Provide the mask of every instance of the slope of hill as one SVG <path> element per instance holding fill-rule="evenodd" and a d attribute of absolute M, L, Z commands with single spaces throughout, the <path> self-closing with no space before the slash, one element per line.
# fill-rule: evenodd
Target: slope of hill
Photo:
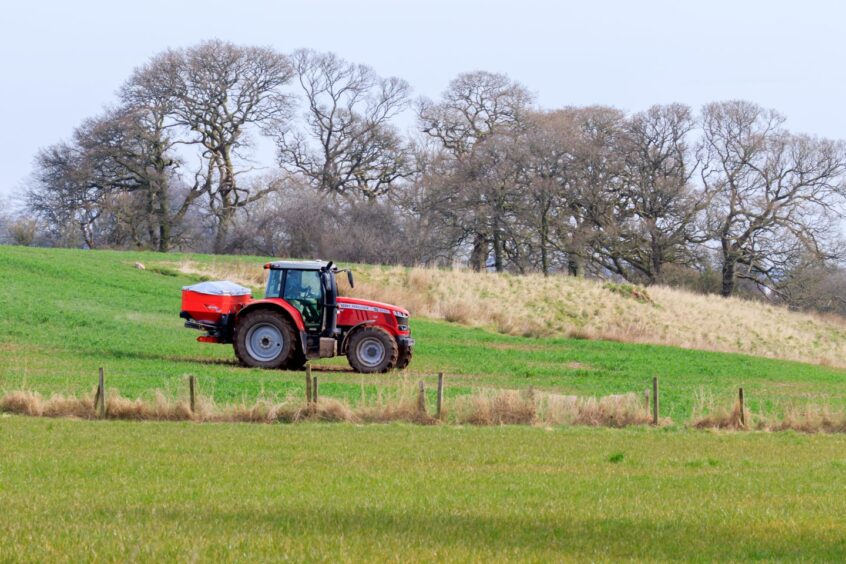
<path fill-rule="evenodd" d="M 538 275 L 518 276 L 454 270 L 365 266 L 355 266 L 357 288 L 346 293 L 404 305 L 416 316 L 493 329 L 504 334 L 540 337 L 584 338 L 667 345 L 712 351 L 731 352 L 846 367 L 846 320 L 838 317 L 797 312 L 764 303 L 740 299 L 701 295 L 664 287 L 641 288 L 629 285 L 559 276 L 543 277 Z M 180 271 L 216 278 L 228 278 L 259 289 L 264 283 L 259 259 L 227 257 L 173 263 Z"/>

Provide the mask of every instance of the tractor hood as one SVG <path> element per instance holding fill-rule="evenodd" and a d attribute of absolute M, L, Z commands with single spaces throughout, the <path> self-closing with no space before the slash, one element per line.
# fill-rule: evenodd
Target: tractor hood
<path fill-rule="evenodd" d="M 364 309 L 375 312 L 394 315 L 399 314 L 405 317 L 410 317 L 409 311 L 404 308 L 382 302 L 346 297 L 338 297 L 337 302 L 340 309 Z"/>

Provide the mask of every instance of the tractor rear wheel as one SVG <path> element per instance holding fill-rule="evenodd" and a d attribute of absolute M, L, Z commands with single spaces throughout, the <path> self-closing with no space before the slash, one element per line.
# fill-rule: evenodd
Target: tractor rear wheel
<path fill-rule="evenodd" d="M 285 369 L 299 371 L 304 370 L 308 360 L 303 353 L 298 350 L 297 352 L 289 362 Z"/>
<path fill-rule="evenodd" d="M 292 364 L 298 353 L 295 332 L 289 320 L 274 312 L 267 310 L 258 310 L 246 314 L 243 318 L 237 320 L 233 336 L 233 345 L 236 355 L 243 366 L 249 367 L 272 368 L 286 368 Z"/>
<path fill-rule="evenodd" d="M 386 372 L 396 366 L 399 354 L 397 342 L 392 335 L 382 328 L 373 326 L 360 329 L 354 333 L 350 338 L 348 349 L 348 361 L 354 370 L 361 373 L 369 373 Z"/>

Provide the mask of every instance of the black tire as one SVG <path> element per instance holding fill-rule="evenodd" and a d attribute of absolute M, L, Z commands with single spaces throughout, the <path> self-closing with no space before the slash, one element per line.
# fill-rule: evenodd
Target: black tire
<path fill-rule="evenodd" d="M 383 373 L 396 366 L 399 354 L 399 348 L 395 338 L 382 328 L 369 326 L 359 329 L 350 337 L 347 356 L 349 363 L 356 372 L 363 373 Z"/>
<path fill-rule="evenodd" d="M 286 368 L 287 370 L 300 371 L 305 369 L 305 366 L 308 360 L 302 352 L 300 352 L 299 347 L 297 352 L 288 364 Z"/>
<path fill-rule="evenodd" d="M 396 366 L 397 369 L 400 370 L 407 368 L 411 361 L 413 356 L 413 348 L 406 346 L 401 346 L 399 349 L 399 354 Z"/>
<path fill-rule="evenodd" d="M 243 366 L 273 369 L 287 368 L 298 355 L 298 347 L 296 339 L 296 333 L 290 321 L 281 314 L 265 309 L 260 309 L 246 314 L 237 319 L 233 335 L 233 346 L 237 357 Z"/>

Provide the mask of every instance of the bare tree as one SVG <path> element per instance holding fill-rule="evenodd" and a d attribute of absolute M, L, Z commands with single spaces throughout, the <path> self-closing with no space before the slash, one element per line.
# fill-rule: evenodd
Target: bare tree
<path fill-rule="evenodd" d="M 554 239 L 558 248 L 566 255 L 568 273 L 573 276 L 584 276 L 594 258 L 594 251 L 605 237 L 615 237 L 620 222 L 617 205 L 621 192 L 623 163 L 620 143 L 625 115 L 620 110 L 603 106 L 565 109 L 559 118 L 569 129 L 574 126 L 575 132 L 567 174 L 560 177 L 564 209 L 559 220 L 555 225 Z M 567 125 L 567 120 L 574 120 L 573 124 Z"/>
<path fill-rule="evenodd" d="M 421 100 L 418 109 L 418 118 L 421 131 L 436 141 L 454 160 L 454 174 L 440 183 L 444 201 L 451 205 L 450 199 L 457 197 L 463 207 L 463 214 L 453 216 L 457 221 L 457 227 L 463 231 L 471 241 L 470 263 L 473 268 L 478 270 L 485 267 L 492 243 L 496 248 L 500 242 L 493 240 L 499 236 L 490 232 L 491 220 L 486 211 L 491 209 L 483 194 L 477 190 L 461 195 L 469 180 L 467 174 L 473 175 L 478 168 L 472 164 L 476 149 L 491 135 L 516 130 L 523 126 L 524 117 L 533 98 L 524 87 L 504 75 L 479 71 L 462 74 L 452 81 L 438 103 Z"/>
<path fill-rule="evenodd" d="M 514 132 L 513 134 L 501 133 L 490 135 L 475 150 L 472 157 L 461 162 L 461 176 L 464 186 L 459 193 L 462 197 L 461 207 L 465 210 L 474 208 L 474 225 L 489 237 L 493 266 L 498 273 L 504 271 L 508 262 L 519 270 L 526 268 L 522 253 L 524 238 L 520 233 L 517 217 L 529 183 L 528 168 L 528 155 L 525 149 L 525 138 Z"/>
<path fill-rule="evenodd" d="M 252 193 L 238 183 L 238 177 L 250 169 L 241 163 L 249 146 L 249 132 L 282 122 L 290 116 L 291 100 L 282 90 L 294 73 L 286 56 L 265 48 L 243 47 L 214 39 L 187 49 L 165 51 L 136 71 L 124 89 L 124 99 L 140 101 L 145 107 L 151 107 L 150 101 L 161 100 L 166 109 L 170 128 L 178 128 L 184 142 L 200 146 L 201 164 L 195 174 L 194 191 L 206 194 L 210 212 L 216 221 L 214 251 L 223 252 L 230 226 L 237 209 L 266 195 L 270 189 Z"/>
<path fill-rule="evenodd" d="M 557 259 L 564 259 L 566 254 L 559 244 L 558 234 L 562 233 L 572 226 L 570 198 L 574 177 L 575 147 L 580 135 L 576 111 L 554 111 L 533 113 L 529 118 L 529 126 L 525 138 L 529 184 L 520 218 L 530 235 L 525 240 L 540 267 L 540 271 L 546 276 L 550 273 Z"/>
<path fill-rule="evenodd" d="M 478 143 L 493 133 L 507 129 L 519 127 L 533 99 L 526 88 L 502 74 L 477 71 L 461 74 L 450 83 L 440 102 L 435 103 L 424 99 L 419 103 L 418 114 L 421 131 L 438 140 L 442 146 L 460 160 L 470 154 Z"/>
<path fill-rule="evenodd" d="M 764 286 L 780 276 L 789 262 L 801 250 L 821 259 L 832 258 L 829 244 L 835 217 L 839 214 L 836 206 L 844 197 L 843 173 L 846 169 L 846 151 L 843 143 L 790 134 L 782 126 L 784 119 L 775 112 L 743 100 L 709 104 L 703 110 L 704 137 L 700 153 L 706 165 L 700 174 L 710 200 L 707 215 L 707 229 L 719 246 L 722 264 L 722 296 L 733 294 L 737 278 L 746 278 Z"/>
<path fill-rule="evenodd" d="M 624 121 L 620 150 L 624 156 L 623 179 L 617 199 L 616 223 L 601 240 L 602 244 L 599 249 L 603 264 L 613 272 L 628 279 L 641 280 L 650 284 L 660 281 L 664 264 L 688 264 L 694 258 L 690 252 L 690 243 L 700 241 L 696 229 L 695 220 L 705 201 L 690 183 L 697 166 L 689 141 L 695 122 L 688 106 L 673 104 L 664 106 L 654 106 Z"/>
<path fill-rule="evenodd" d="M 778 298 L 789 307 L 802 310 L 814 310 L 827 313 L 835 313 L 841 315 L 846 315 L 846 270 L 841 266 L 830 264 L 822 264 L 815 256 L 799 257 L 779 282 L 778 293 Z"/>
<path fill-rule="evenodd" d="M 302 175 L 311 186 L 327 194 L 356 197 L 372 200 L 388 192 L 397 182 L 411 174 L 413 161 L 406 145 L 390 121 L 408 105 L 409 85 L 404 81 L 395 77 L 381 78 L 369 67 L 346 62 L 332 53 L 320 53 L 309 50 L 297 50 L 291 58 L 307 105 L 302 129 L 290 131 L 282 129 L 276 135 L 280 164 L 288 170 Z"/>
<path fill-rule="evenodd" d="M 90 171 L 90 164 L 78 146 L 63 142 L 43 149 L 36 156 L 32 183 L 25 196 L 28 209 L 37 217 L 44 220 L 52 237 L 60 240 L 65 238 L 68 227 L 74 226 L 86 247 L 93 248 L 98 247 L 97 224 L 103 211 L 102 205 L 106 196 L 107 188 L 98 183 L 98 178 Z"/>
<path fill-rule="evenodd" d="M 165 253 L 170 248 L 172 224 L 180 220 L 196 194 L 191 194 L 173 215 L 170 208 L 170 185 L 180 164 L 172 150 L 174 142 L 160 124 L 152 121 L 148 112 L 139 108 L 120 107 L 109 111 L 99 118 L 86 120 L 75 132 L 74 139 L 88 164 L 87 168 L 116 203 L 119 199 L 125 202 L 122 215 L 138 229 L 133 229 L 135 245 L 151 247 Z M 133 194 L 129 199 L 118 196 L 124 192 Z M 144 230 L 143 242 L 137 230 Z"/>

